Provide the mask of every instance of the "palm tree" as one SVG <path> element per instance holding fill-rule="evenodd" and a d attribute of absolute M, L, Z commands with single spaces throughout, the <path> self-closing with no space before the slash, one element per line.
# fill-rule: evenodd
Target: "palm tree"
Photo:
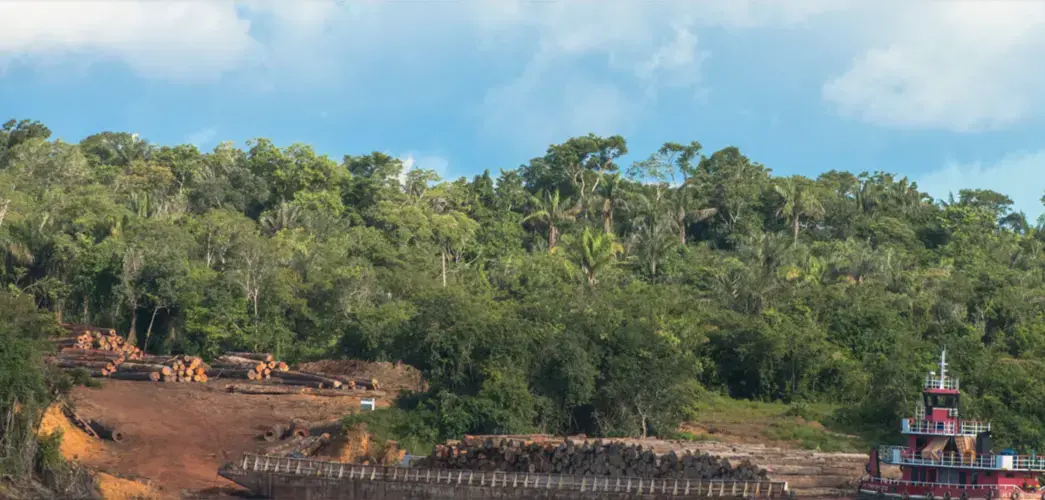
<path fill-rule="evenodd" d="M 619 207 L 626 207 L 621 173 L 617 172 L 608 176 L 600 191 L 602 199 L 602 210 L 603 232 L 610 234 L 614 232 L 614 210 Z"/>
<path fill-rule="evenodd" d="M 774 186 L 775 191 L 782 197 L 782 202 L 776 214 L 791 221 L 793 228 L 794 245 L 798 243 L 801 218 L 818 219 L 825 214 L 824 207 L 814 193 L 801 182 L 795 178 L 789 178 Z"/>
<path fill-rule="evenodd" d="M 552 194 L 545 193 L 544 198 L 530 197 L 534 210 L 521 221 L 524 223 L 533 220 L 548 226 L 548 246 L 550 252 L 558 242 L 559 228 L 565 223 L 575 220 L 580 210 L 578 206 L 566 208 L 562 202 L 559 191 L 557 190 Z"/>
<path fill-rule="evenodd" d="M 678 232 L 679 244 L 686 245 L 686 228 L 688 224 L 700 222 L 705 220 L 713 216 L 717 213 L 717 208 L 713 207 L 705 208 L 696 208 L 696 200 L 691 190 L 695 189 L 691 183 L 687 182 L 671 193 L 669 200 L 671 205 L 672 219 Z"/>
<path fill-rule="evenodd" d="M 677 244 L 674 232 L 673 220 L 658 200 L 653 202 L 647 197 L 640 194 L 636 198 L 641 201 L 641 207 L 633 225 L 635 230 L 632 234 L 629 254 L 636 256 L 647 270 L 652 278 L 656 277 L 658 264 Z"/>
<path fill-rule="evenodd" d="M 615 237 L 610 233 L 603 233 L 597 234 L 593 233 L 590 227 L 586 227 L 580 238 L 575 240 L 571 240 L 568 249 L 570 259 L 579 266 L 586 278 L 588 285 L 594 287 L 597 283 L 597 279 L 600 272 L 613 264 L 616 260 L 617 256 L 623 252 L 623 247 L 615 241 Z"/>
<path fill-rule="evenodd" d="M 284 201 L 272 209 L 261 216 L 260 221 L 262 227 L 270 234 L 275 234 L 284 229 L 289 229 L 295 227 L 300 218 L 301 214 L 298 206 L 288 203 Z"/>

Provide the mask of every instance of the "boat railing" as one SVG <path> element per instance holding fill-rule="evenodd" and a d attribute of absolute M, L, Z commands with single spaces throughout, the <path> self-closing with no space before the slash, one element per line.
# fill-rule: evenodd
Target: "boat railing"
<path fill-rule="evenodd" d="M 929 421 L 923 419 L 913 418 L 904 419 L 903 432 L 910 434 L 953 435 L 974 435 L 984 432 L 990 431 L 990 422 L 968 421 L 949 422 Z"/>
<path fill-rule="evenodd" d="M 985 469 L 992 470 L 1004 470 L 1045 472 L 1045 457 L 1031 456 L 1003 455 L 986 454 L 973 456 L 956 453 L 942 453 L 928 458 L 922 457 L 920 453 L 912 451 L 906 447 L 896 446 L 881 446 L 878 452 L 883 462 L 894 465 L 914 465 L 944 467 Z"/>
<path fill-rule="evenodd" d="M 993 484 L 957 484 L 933 482 L 913 481 L 899 479 L 873 478 L 870 481 L 881 484 L 897 486 L 933 487 L 938 488 L 950 488 L 962 490 L 971 490 L 976 491 L 991 490 L 996 493 L 1001 492 L 1008 494 L 1014 492 L 1021 494 L 1025 491 L 1017 485 Z M 995 498 L 1001 498 L 997 495 L 994 495 Z"/>
<path fill-rule="evenodd" d="M 597 477 L 556 474 L 432 469 L 405 467 L 364 465 L 245 453 L 238 466 L 241 470 L 277 474 L 335 479 L 406 482 L 516 488 L 551 489 L 586 492 L 610 492 L 644 494 L 665 494 L 675 496 L 691 495 L 747 498 L 788 497 L 790 493 L 787 482 L 760 480 L 745 481 L 741 480 L 660 479 L 633 477 Z"/>
<path fill-rule="evenodd" d="M 979 434 L 984 432 L 988 432 L 991 430 L 991 426 L 989 422 L 977 421 L 961 421 L 961 434 Z"/>
<path fill-rule="evenodd" d="M 957 378 L 946 376 L 941 377 L 937 375 L 927 375 L 923 387 L 925 389 L 934 389 L 959 390 L 959 381 Z"/>

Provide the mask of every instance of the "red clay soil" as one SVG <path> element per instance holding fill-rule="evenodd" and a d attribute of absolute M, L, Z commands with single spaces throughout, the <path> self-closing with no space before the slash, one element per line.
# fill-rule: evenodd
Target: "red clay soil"
<path fill-rule="evenodd" d="M 269 426 L 288 423 L 295 418 L 315 421 L 339 418 L 359 410 L 359 397 L 323 397 L 307 395 L 254 395 L 224 392 L 222 383 L 196 384 L 156 383 L 108 380 L 101 389 L 77 388 L 73 396 L 77 412 L 84 418 L 101 421 L 119 427 L 125 437 L 122 443 L 110 445 L 111 456 L 82 461 L 87 465 L 110 473 L 151 480 L 166 496 L 177 498 L 183 490 L 196 490 L 232 486 L 230 482 L 217 475 L 218 468 L 241 457 L 242 453 L 259 451 L 265 443 L 257 437 Z M 378 400 L 378 406 L 389 406 L 389 401 Z"/>

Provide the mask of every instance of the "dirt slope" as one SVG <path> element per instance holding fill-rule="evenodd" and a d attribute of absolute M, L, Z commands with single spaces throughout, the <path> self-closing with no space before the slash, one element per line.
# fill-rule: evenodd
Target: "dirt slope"
<path fill-rule="evenodd" d="M 81 457 L 84 464 L 121 476 L 147 478 L 160 488 L 165 497 L 177 499 L 182 489 L 196 490 L 232 485 L 215 473 L 219 467 L 240 457 L 243 452 L 257 451 L 263 443 L 256 437 L 268 426 L 287 423 L 293 419 L 324 420 L 342 417 L 359 409 L 359 397 L 322 397 L 306 395 L 252 395 L 224 392 L 221 384 L 163 384 L 110 380 L 100 389 L 77 388 L 72 397 L 77 411 L 83 418 L 102 421 L 119 427 L 126 437 L 124 442 L 107 446 L 109 453 Z M 378 400 L 378 406 L 388 406 L 388 401 Z"/>

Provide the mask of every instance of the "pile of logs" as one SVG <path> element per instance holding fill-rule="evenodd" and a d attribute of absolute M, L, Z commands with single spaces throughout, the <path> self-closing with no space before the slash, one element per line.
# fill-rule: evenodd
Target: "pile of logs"
<path fill-rule="evenodd" d="M 215 360 L 211 365 L 213 376 L 222 378 L 266 381 L 271 384 L 308 387 L 315 389 L 352 389 L 356 388 L 374 390 L 378 387 L 377 381 L 373 379 L 356 379 L 291 370 L 285 362 L 275 360 L 271 354 L 265 353 L 235 352 L 227 352 Z"/>
<path fill-rule="evenodd" d="M 266 380 L 271 379 L 274 372 L 289 372 L 289 366 L 284 362 L 275 360 L 271 354 L 265 353 L 233 352 L 227 352 L 223 355 L 218 357 L 211 365 L 214 375 L 221 378 L 233 378 L 255 380 Z"/>
<path fill-rule="evenodd" d="M 301 458 L 313 456 L 324 446 L 330 442 L 331 436 L 325 433 L 320 435 L 303 437 L 291 439 L 268 450 L 267 454 L 281 456 L 288 456 L 296 458 Z"/>
<path fill-rule="evenodd" d="M 341 428 L 341 421 L 337 419 L 328 421 L 312 422 L 300 420 L 295 420 L 286 425 L 279 424 L 266 428 L 262 435 L 262 439 L 271 442 L 273 441 L 308 437 L 313 435 L 332 434 L 336 434 L 340 432 Z"/>
<path fill-rule="evenodd" d="M 206 383 L 209 378 L 207 373 L 209 368 L 200 357 L 183 355 L 146 355 L 140 365 L 134 367 L 141 372 L 159 373 L 158 380 L 165 382 L 193 382 Z M 124 363 L 121 368 L 128 365 Z"/>
<path fill-rule="evenodd" d="M 362 389 L 376 391 L 379 387 L 376 379 L 358 379 L 290 370 L 289 364 L 274 359 L 271 353 L 227 352 L 208 366 L 199 357 L 189 356 L 149 355 L 129 343 L 113 329 L 64 323 L 59 325 L 72 335 L 53 339 L 60 350 L 55 363 L 63 369 L 85 368 L 93 377 L 107 377 L 115 379 L 160 382 L 207 382 L 211 377 L 263 381 L 273 384 L 324 390 Z"/>
<path fill-rule="evenodd" d="M 60 369 L 84 369 L 93 377 L 105 377 L 122 380 L 161 382 L 207 382 L 207 367 L 200 358 L 191 356 L 163 356 L 149 355 L 129 344 L 112 329 L 68 324 L 62 324 L 63 329 L 77 335 L 53 339 L 59 348 L 57 356 L 52 360 Z"/>
<path fill-rule="evenodd" d="M 67 348 L 90 349 L 123 353 L 128 360 L 139 360 L 144 356 L 144 352 L 129 343 L 122 337 L 118 335 L 114 329 L 73 324 L 61 323 L 60 327 L 71 335 L 53 339 L 59 348 Z"/>
<path fill-rule="evenodd" d="M 350 429 L 343 429 L 341 420 L 307 422 L 298 420 L 286 425 L 276 425 L 266 429 L 261 439 L 274 443 L 264 451 L 268 455 L 299 457 L 323 456 L 323 460 L 369 465 L 395 466 L 402 462 L 406 454 L 406 450 L 399 447 L 397 441 L 389 440 L 382 445 L 374 442 L 373 437 L 366 429 L 366 424 L 358 424 Z"/>
<path fill-rule="evenodd" d="M 589 476 L 700 479 L 756 480 L 766 477 L 766 471 L 746 461 L 733 467 L 727 460 L 704 454 L 695 455 L 688 451 L 680 455 L 673 451 L 660 456 L 642 446 L 612 442 L 604 444 L 600 441 L 578 443 L 568 440 L 556 443 L 486 438 L 488 439 L 469 439 L 437 446 L 431 455 L 421 460 L 416 466 L 437 469 L 546 473 Z"/>

